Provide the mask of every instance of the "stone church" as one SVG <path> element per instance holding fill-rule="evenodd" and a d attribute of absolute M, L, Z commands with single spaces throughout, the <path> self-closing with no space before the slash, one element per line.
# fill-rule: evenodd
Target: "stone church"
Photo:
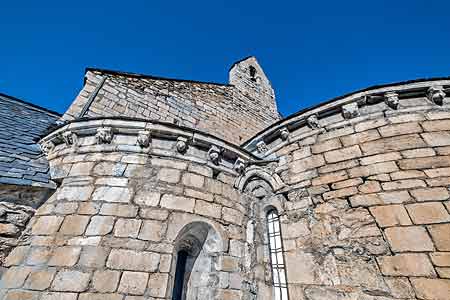
<path fill-rule="evenodd" d="M 403 299 L 450 300 L 450 109 L 450 78 L 431 78 L 375 86 L 335 98 L 284 118 L 278 114 L 274 91 L 267 76 L 255 58 L 248 57 L 230 66 L 228 84 L 173 79 L 92 68 L 86 69 L 83 87 L 66 112 L 62 115 L 0 93 L 0 300 L 214 300 L 386 300 Z"/>

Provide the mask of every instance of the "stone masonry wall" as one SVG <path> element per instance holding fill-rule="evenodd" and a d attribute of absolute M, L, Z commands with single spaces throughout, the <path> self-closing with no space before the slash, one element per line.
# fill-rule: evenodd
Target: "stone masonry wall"
<path fill-rule="evenodd" d="M 267 159 L 276 157 L 281 161 L 274 167 L 287 186 L 282 192 L 288 198 L 277 203 L 281 215 L 288 283 L 291 299 L 411 299 L 450 300 L 450 113 L 447 105 L 442 107 L 428 103 L 427 107 L 405 108 L 382 114 L 370 110 L 371 114 L 341 120 L 338 127 L 339 114 L 320 120 L 320 126 L 315 128 L 304 127 L 291 131 L 287 139 L 268 142 L 266 152 Z M 429 100 L 421 98 L 414 101 L 425 103 Z"/>
<path fill-rule="evenodd" d="M 207 83 L 177 80 L 163 79 L 97 70 L 91 70 L 86 73 L 85 85 L 63 118 L 68 121 L 79 117 L 90 96 L 95 98 L 84 117 L 101 117 L 118 116 L 165 121 L 210 133 L 238 145 L 279 119 L 273 90 L 257 61 L 252 57 L 235 65 L 230 72 L 230 81 L 233 85 Z M 249 71 L 250 64 L 258 70 L 258 82 L 252 80 Z M 101 85 L 98 92 L 95 88 Z"/>
<path fill-rule="evenodd" d="M 149 299 L 171 299 L 177 241 L 182 232 L 197 224 L 204 224 L 210 233 L 203 250 L 193 276 L 203 276 L 191 294 L 197 295 L 195 299 L 238 299 L 246 293 L 240 270 L 245 229 L 240 226 L 247 218 L 246 207 L 233 183 L 237 173 L 227 167 L 228 154 L 224 149 L 220 164 L 208 160 L 208 149 L 189 143 L 187 148 L 180 149 L 180 139 L 168 139 L 169 130 L 181 134 L 189 134 L 181 130 L 169 129 L 160 137 L 152 135 L 151 143 L 146 146 L 139 145 L 133 128 L 146 125 L 141 122 L 128 122 L 116 121 L 109 124 L 116 130 L 108 143 L 99 142 L 99 137 L 84 131 L 90 126 L 96 129 L 101 123 L 94 121 L 77 124 L 77 136 L 67 144 L 58 142 L 48 154 L 53 179 L 60 181 L 60 186 L 55 194 L 39 208 L 28 226 L 29 238 L 9 255 L 5 263 L 9 268 L 2 278 L 0 289 L 0 299 L 79 299 L 124 299 L 128 300 Z M 206 142 L 200 136 L 195 140 L 204 146 Z M 55 145 L 60 135 L 55 133 Z M 67 131 L 68 125 L 60 133 Z"/>

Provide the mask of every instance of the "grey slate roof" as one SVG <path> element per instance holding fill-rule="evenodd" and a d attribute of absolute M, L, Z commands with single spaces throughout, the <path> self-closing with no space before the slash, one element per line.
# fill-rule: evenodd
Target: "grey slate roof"
<path fill-rule="evenodd" d="M 10 96 L 5 95 L 0 93 L 0 185 L 5 184 L 22 185 L 55 188 L 55 184 L 50 179 L 48 163 L 37 142 L 39 139 L 50 127 L 55 125 L 60 116 L 58 113 L 52 112 Z"/>

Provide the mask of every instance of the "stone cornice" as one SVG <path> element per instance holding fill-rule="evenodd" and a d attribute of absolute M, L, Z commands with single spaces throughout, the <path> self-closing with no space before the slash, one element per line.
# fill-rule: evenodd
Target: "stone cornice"
<path fill-rule="evenodd" d="M 164 156 L 194 161 L 207 164 L 216 169 L 223 171 L 232 172 L 236 174 L 240 172 L 237 162 L 247 165 L 259 160 L 256 156 L 239 147 L 208 134 L 196 130 L 167 123 L 127 118 L 98 118 L 96 119 L 80 119 L 61 126 L 44 137 L 39 143 L 50 160 L 73 153 L 79 154 L 101 152 L 120 152 Z M 164 143 L 164 147 L 156 146 Z"/>
<path fill-rule="evenodd" d="M 282 140 L 284 145 L 293 139 L 289 135 L 300 128 L 304 127 L 312 129 L 308 131 L 321 130 L 327 130 L 330 126 L 335 127 L 332 121 L 324 124 L 323 119 L 333 116 L 337 116 L 336 125 L 341 122 L 343 127 L 345 122 L 351 122 L 356 119 L 363 118 L 375 113 L 383 113 L 389 110 L 395 111 L 399 113 L 403 111 L 411 112 L 411 106 L 405 107 L 399 106 L 397 102 L 404 103 L 410 99 L 424 98 L 428 100 L 427 106 L 415 107 L 419 110 L 424 110 L 436 108 L 436 106 L 442 109 L 450 109 L 449 105 L 442 101 L 445 93 L 449 93 L 450 87 L 450 78 L 436 78 L 438 79 L 419 80 L 381 86 L 377 86 L 342 96 L 301 111 L 274 124 L 256 135 L 242 145 L 245 149 L 254 153 L 260 157 L 268 157 L 273 151 L 270 146 L 262 156 L 260 146 L 262 141 L 267 145 L 278 139 Z M 383 107 L 378 107 L 364 111 L 365 107 L 373 106 L 384 103 Z M 281 147 L 280 143 L 277 148 Z"/>

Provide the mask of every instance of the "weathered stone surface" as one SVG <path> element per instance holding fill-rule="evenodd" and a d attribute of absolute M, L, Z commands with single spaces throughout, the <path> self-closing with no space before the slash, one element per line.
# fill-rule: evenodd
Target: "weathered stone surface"
<path fill-rule="evenodd" d="M 81 248 L 79 247 L 59 247 L 53 251 L 53 253 L 48 263 L 49 266 L 65 266 L 67 267 L 74 266 L 77 262 L 81 252 Z"/>
<path fill-rule="evenodd" d="M 422 299 L 443 300 L 447 300 L 450 293 L 450 280 L 446 279 L 440 279 L 418 278 L 411 278 L 411 282 L 415 290 L 418 297 Z"/>
<path fill-rule="evenodd" d="M 138 235 L 141 225 L 142 221 L 140 220 L 126 219 L 118 219 L 115 224 L 114 231 L 114 235 L 118 237 L 127 237 L 136 238 Z"/>
<path fill-rule="evenodd" d="M 163 225 L 160 221 L 153 221 L 149 220 L 147 221 L 143 221 L 143 224 L 139 234 L 140 239 L 158 242 L 161 240 L 164 233 L 164 229 L 165 229 Z"/>
<path fill-rule="evenodd" d="M 161 297 L 159 298 L 165 297 L 168 284 L 168 282 L 169 278 L 167 274 L 161 274 L 153 273 L 155 274 L 150 274 L 148 285 L 149 294 L 153 297 Z"/>
<path fill-rule="evenodd" d="M 326 161 L 330 163 L 333 163 L 341 161 L 348 160 L 359 157 L 362 155 L 361 151 L 358 145 L 354 145 L 356 146 L 353 146 L 337 150 L 330 151 L 325 153 L 324 156 Z"/>
<path fill-rule="evenodd" d="M 383 227 L 387 227 L 399 225 L 411 225 L 412 223 L 404 206 L 400 205 L 388 205 L 386 206 L 380 206 L 370 207 L 370 211 L 375 218 L 379 226 Z"/>
<path fill-rule="evenodd" d="M 101 292 L 114 292 L 116 289 L 118 285 L 120 276 L 121 273 L 117 271 L 105 270 L 103 271 L 97 271 L 94 273 L 92 281 L 93 287 L 96 291 Z"/>
<path fill-rule="evenodd" d="M 107 263 L 107 267 L 114 269 L 120 269 L 134 271 L 140 271 L 155 272 L 158 267 L 160 256 L 159 254 L 148 252 L 138 252 L 130 250 L 113 249 L 109 255 Z"/>
<path fill-rule="evenodd" d="M 81 292 L 86 290 L 88 286 L 89 282 L 90 274 L 84 272 L 72 270 L 73 271 L 65 270 L 60 270 L 56 275 L 52 285 L 51 289 L 55 291 L 64 291 Z"/>
<path fill-rule="evenodd" d="M 393 276 L 435 276 L 435 273 L 431 263 L 428 258 L 426 254 L 398 254 L 394 256 L 385 256 L 378 259 L 381 271 L 384 275 Z"/>
<path fill-rule="evenodd" d="M 59 231 L 60 232 L 65 235 L 82 235 L 84 232 L 89 222 L 90 218 L 90 217 L 86 216 L 76 215 L 72 215 L 70 216 L 66 216 Z"/>
<path fill-rule="evenodd" d="M 411 226 L 407 227 L 393 227 L 385 229 L 385 234 L 393 252 L 418 252 L 433 251 L 434 247 L 430 237 L 429 237 L 425 228 L 417 226 Z"/>
<path fill-rule="evenodd" d="M 195 204 L 195 203 L 194 199 L 183 197 L 176 196 L 168 194 L 166 194 L 162 196 L 161 203 L 160 205 L 165 208 L 169 209 L 180 210 L 188 212 L 193 212 Z"/>
<path fill-rule="evenodd" d="M 138 295 L 143 295 L 147 286 L 148 277 L 148 273 L 140 272 L 130 272 L 126 271 L 122 274 L 119 286 L 118 291 L 125 294 Z"/>
<path fill-rule="evenodd" d="M 93 216 L 90 221 L 85 234 L 89 236 L 90 235 L 105 235 L 111 232 L 113 228 L 114 222 L 114 217 L 110 216 Z"/>
<path fill-rule="evenodd" d="M 412 220 L 415 224 L 428 224 L 446 222 L 450 222 L 450 215 L 446 210 L 443 204 L 439 202 L 429 202 L 425 203 L 411 204 L 406 206 L 406 207 Z"/>
<path fill-rule="evenodd" d="M 117 202 L 125 203 L 129 203 L 132 196 L 132 192 L 129 188 L 117 187 L 111 186 L 113 187 L 107 187 L 101 186 L 97 188 L 96 189 L 92 196 L 92 200 L 96 201 Z"/>
<path fill-rule="evenodd" d="M 52 270 L 40 270 L 31 272 L 26 281 L 24 287 L 33 290 L 38 290 L 40 291 L 45 290 L 49 288 L 52 281 L 56 272 L 57 271 L 50 269 Z"/>
<path fill-rule="evenodd" d="M 436 247 L 439 251 L 450 251 L 450 224 L 438 224 L 436 225 L 427 226 L 427 227 L 430 232 L 431 236 Z"/>

